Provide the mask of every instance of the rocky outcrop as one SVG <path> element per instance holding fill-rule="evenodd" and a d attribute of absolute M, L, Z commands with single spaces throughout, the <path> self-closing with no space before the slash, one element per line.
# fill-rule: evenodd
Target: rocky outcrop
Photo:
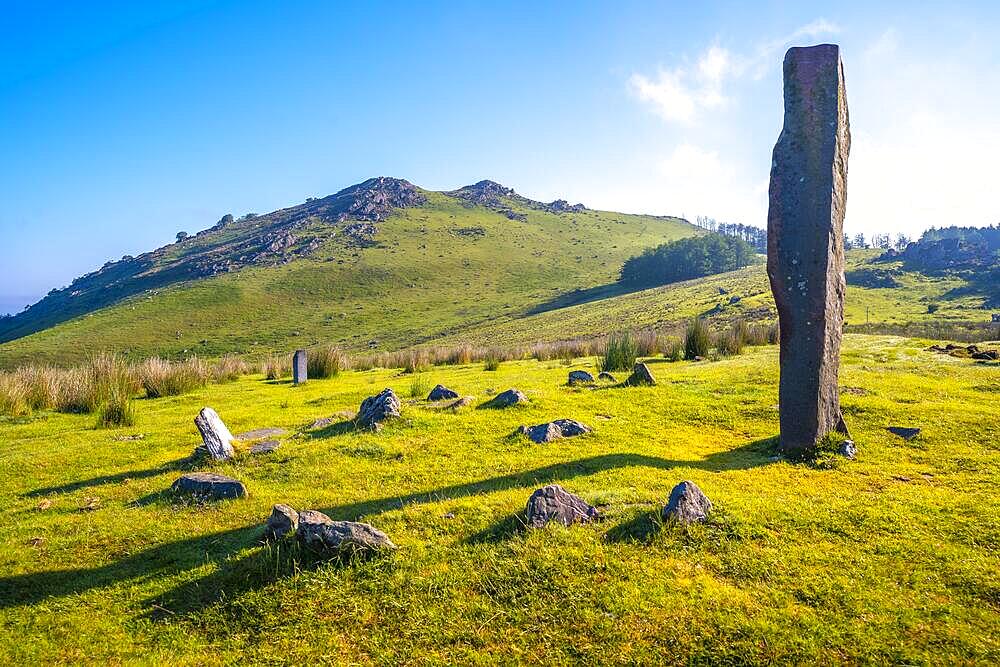
<path fill-rule="evenodd" d="M 533 528 L 541 528 L 550 522 L 555 522 L 567 527 L 575 523 L 585 523 L 593 521 L 599 518 L 599 512 L 581 498 L 564 490 L 560 485 L 552 484 L 538 489 L 533 492 L 528 501 L 525 512 L 525 521 L 527 526 Z"/>
<path fill-rule="evenodd" d="M 593 384 L 595 380 L 593 375 L 587 371 L 581 370 L 574 370 L 569 372 L 568 379 L 568 385 L 583 384 Z"/>
<path fill-rule="evenodd" d="M 326 555 L 345 557 L 373 555 L 380 552 L 395 550 L 395 546 L 385 533 L 366 523 L 346 521 L 335 521 L 323 513 L 313 510 L 305 510 L 298 515 L 297 536 L 303 546 Z"/>
<path fill-rule="evenodd" d="M 518 429 L 518 433 L 526 436 L 534 442 L 540 444 L 547 443 L 557 439 L 579 436 L 591 432 L 591 428 L 577 421 L 569 419 L 558 419 L 551 422 L 528 427 L 522 426 Z"/>
<path fill-rule="evenodd" d="M 273 506 L 272 511 L 265 524 L 264 534 L 265 540 L 272 541 L 278 540 L 296 531 L 299 523 L 299 514 L 294 509 L 287 505 L 281 504 L 277 504 Z"/>
<path fill-rule="evenodd" d="M 844 314 L 843 305 L 845 292 L 843 234 L 850 133 L 842 63 L 837 45 L 826 44 L 812 47 L 788 49 L 784 63 L 784 125 L 773 152 L 770 180 L 768 222 L 768 273 L 780 320 L 780 368 L 779 391 L 780 444 L 783 451 L 800 456 L 813 449 L 822 437 L 832 431 L 847 432 L 839 404 L 838 371 Z"/>
<path fill-rule="evenodd" d="M 400 400 L 391 388 L 386 388 L 377 395 L 368 397 L 362 402 L 358 414 L 355 418 L 355 424 L 359 429 L 378 430 L 385 421 L 400 416 L 401 404 Z"/>

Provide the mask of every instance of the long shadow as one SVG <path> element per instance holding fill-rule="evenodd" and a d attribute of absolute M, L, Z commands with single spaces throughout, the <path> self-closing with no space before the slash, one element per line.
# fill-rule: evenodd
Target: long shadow
<path fill-rule="evenodd" d="M 526 311 L 526 315 L 534 315 L 575 305 L 601 300 L 647 289 L 647 287 L 630 286 L 619 283 L 610 283 L 589 288 L 576 290 L 558 295 L 548 300 L 535 305 Z"/>
<path fill-rule="evenodd" d="M 46 496 L 52 494 L 67 493 L 95 486 L 120 483 L 126 480 L 133 480 L 144 479 L 157 476 L 164 473 L 189 469 L 194 465 L 195 459 L 191 457 L 187 457 L 180 459 L 174 460 L 149 469 L 132 471 L 100 476 L 59 485 L 37 489 L 27 492 L 23 497 L 33 497 Z"/>
<path fill-rule="evenodd" d="M 47 598 L 72 595 L 130 580 L 142 580 L 173 575 L 199 567 L 211 560 L 221 562 L 233 554 L 259 544 L 262 529 L 259 524 L 156 546 L 115 562 L 92 568 L 48 571 L 0 577 L 0 609 L 36 603 Z M 465 483 L 451 485 L 434 490 L 395 495 L 320 509 L 333 519 L 350 520 L 365 519 L 415 503 L 438 501 L 508 489 L 530 487 L 545 482 L 566 480 L 616 468 L 639 466 L 668 470 L 677 467 L 690 467 L 714 472 L 747 469 L 768 464 L 767 452 L 774 438 L 751 443 L 730 451 L 717 453 L 700 460 L 672 460 L 635 453 L 599 455 Z M 186 609 L 195 609 L 232 595 L 232 589 L 245 590 L 267 584 L 282 576 L 287 568 L 276 567 L 273 575 L 263 574 L 273 562 L 253 554 L 236 562 L 223 564 L 213 573 L 165 594 L 161 599 L 177 601 L 183 591 L 198 591 Z M 479 535 L 479 541 L 497 541 L 518 531 L 516 514 Z"/>
<path fill-rule="evenodd" d="M 655 514 L 651 511 L 644 511 L 635 517 L 623 523 L 616 525 L 605 533 L 605 540 L 614 543 L 647 543 L 659 529 L 660 525 Z"/>

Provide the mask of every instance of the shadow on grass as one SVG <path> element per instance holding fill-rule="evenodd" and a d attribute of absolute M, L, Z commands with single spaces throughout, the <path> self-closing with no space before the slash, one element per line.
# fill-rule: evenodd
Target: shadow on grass
<path fill-rule="evenodd" d="M 610 283 L 589 288 L 579 289 L 559 295 L 547 301 L 541 303 L 527 310 L 526 315 L 534 315 L 575 305 L 597 301 L 635 292 L 646 289 L 646 287 L 632 286 L 621 283 Z"/>
<path fill-rule="evenodd" d="M 605 533 L 604 540 L 613 543 L 638 543 L 645 544 L 660 530 L 662 523 L 654 512 L 644 511 L 632 519 L 613 527 Z"/>
<path fill-rule="evenodd" d="M 126 480 L 134 480 L 150 478 L 169 472 L 182 471 L 192 469 L 198 461 L 193 457 L 186 457 L 181 459 L 174 460 L 149 469 L 125 472 L 100 476 L 59 485 L 37 489 L 24 494 L 24 497 L 37 497 L 70 492 L 101 485 L 121 483 Z"/>
<path fill-rule="evenodd" d="M 183 606 L 186 613 L 287 576 L 289 570 L 271 557 L 252 554 L 236 560 L 230 560 L 240 552 L 258 545 L 263 530 L 259 524 L 156 546 L 115 562 L 91 568 L 46 571 L 0 577 L 0 609 L 37 603 L 48 598 L 79 594 L 126 581 L 168 577 L 215 562 L 219 565 L 214 572 L 193 582 L 186 583 L 161 596 L 161 602 L 151 602 L 149 607 L 170 610 L 159 612 L 166 616 L 178 612 L 168 605 Z M 413 504 L 438 501 L 516 488 L 532 488 L 547 483 L 582 477 L 606 470 L 629 467 L 648 467 L 665 470 L 681 467 L 715 472 L 748 469 L 768 464 L 767 452 L 774 442 L 772 438 L 754 442 L 732 450 L 714 454 L 700 460 L 672 460 L 635 453 L 604 454 L 426 491 L 382 497 L 320 509 L 334 520 L 371 520 L 380 514 Z M 514 514 L 469 540 L 495 543 L 520 531 L 518 517 Z M 641 521 L 633 526 L 622 528 L 616 535 L 645 535 Z M 96 479 L 135 477 L 137 472 Z M 162 498 L 162 492 L 147 497 L 147 503 Z M 157 471 L 172 469 L 166 465 Z"/>
<path fill-rule="evenodd" d="M 345 420 L 323 427 L 305 432 L 306 436 L 312 439 L 320 439 L 337 436 L 364 429 L 358 429 L 353 420 Z"/>
<path fill-rule="evenodd" d="M 498 543 L 526 533 L 527 529 L 524 513 L 520 512 L 508 516 L 484 530 L 478 533 L 471 535 L 463 541 L 469 544 Z"/>

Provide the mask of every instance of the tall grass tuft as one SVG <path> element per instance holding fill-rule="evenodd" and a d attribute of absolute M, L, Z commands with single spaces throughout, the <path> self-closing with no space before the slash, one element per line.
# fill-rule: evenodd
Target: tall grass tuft
<path fill-rule="evenodd" d="M 249 365 L 241 357 L 232 354 L 222 356 L 212 367 L 211 371 L 213 382 L 221 384 L 236 381 L 241 377 L 249 373 Z"/>
<path fill-rule="evenodd" d="M 658 333 L 654 330 L 645 329 L 636 334 L 635 338 L 637 350 L 637 356 L 642 357 L 648 357 L 655 356 L 660 350 L 660 343 Z"/>
<path fill-rule="evenodd" d="M 155 357 L 146 360 L 136 368 L 140 383 L 148 398 L 156 398 L 186 394 L 205 386 L 209 380 L 210 371 L 202 361 L 196 357 L 192 357 L 182 362 L 172 362 Z"/>
<path fill-rule="evenodd" d="M 112 386 L 109 394 L 98 410 L 97 427 L 102 428 L 110 428 L 126 426 L 133 426 L 137 420 L 137 415 L 134 401 L 131 395 L 121 386 Z"/>
<path fill-rule="evenodd" d="M 688 326 L 685 335 L 684 347 L 686 359 L 693 360 L 697 357 L 706 357 L 711 347 L 711 338 L 710 333 L 703 320 L 699 318 L 695 318 Z"/>
<path fill-rule="evenodd" d="M 419 373 L 413 375 L 410 386 L 409 392 L 411 398 L 419 398 L 427 395 L 430 389 L 429 383 L 424 374 Z"/>
<path fill-rule="evenodd" d="M 264 376 L 266 380 L 278 380 L 291 374 L 291 365 L 286 355 L 276 355 L 264 359 L 261 365 L 261 372 Z"/>
<path fill-rule="evenodd" d="M 430 357 L 428 351 L 421 349 L 417 349 L 405 354 L 402 365 L 403 373 L 410 374 L 423 372 L 430 369 Z"/>
<path fill-rule="evenodd" d="M 599 361 L 599 367 L 602 372 L 629 371 L 633 368 L 639 353 L 638 345 L 634 336 L 628 331 L 610 335 L 606 343 L 603 356 Z"/>
<path fill-rule="evenodd" d="M 499 354 L 488 353 L 484 360 L 484 371 L 497 371 L 501 364 L 502 360 Z"/>
<path fill-rule="evenodd" d="M 350 366 L 349 357 L 340 349 L 332 344 L 308 351 L 307 362 L 307 372 L 309 378 L 319 378 L 319 379 L 336 377 L 342 371 L 347 370 Z"/>
<path fill-rule="evenodd" d="M 672 362 L 681 361 L 684 357 L 684 347 L 683 343 L 679 338 L 673 337 L 667 337 L 663 344 L 663 354 L 666 359 Z"/>
<path fill-rule="evenodd" d="M 28 400 L 27 388 L 16 374 L 8 373 L 0 373 L 0 414 L 12 416 L 23 416 L 29 414 L 31 410 Z"/>

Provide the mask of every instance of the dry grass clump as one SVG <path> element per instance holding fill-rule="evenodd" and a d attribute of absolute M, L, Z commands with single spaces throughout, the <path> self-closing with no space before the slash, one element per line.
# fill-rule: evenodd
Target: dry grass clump
<path fill-rule="evenodd" d="M 639 348 L 635 336 L 629 332 L 622 332 L 609 336 L 602 357 L 599 361 L 599 371 L 604 372 L 631 371 L 639 354 Z"/>
<path fill-rule="evenodd" d="M 128 393 L 121 387 L 112 386 L 111 392 L 98 409 L 97 428 L 111 428 L 125 426 L 133 426 L 137 421 L 137 413 L 132 395 Z"/>
<path fill-rule="evenodd" d="M 685 358 L 689 360 L 707 357 L 712 343 L 710 333 L 704 321 L 700 318 L 696 318 L 689 324 L 685 334 L 685 340 L 684 344 L 685 352 Z"/>
<path fill-rule="evenodd" d="M 211 371 L 212 378 L 215 383 L 221 384 L 235 381 L 250 372 L 250 367 L 247 362 L 237 355 L 230 354 L 222 357 L 212 366 Z"/>
<path fill-rule="evenodd" d="M 154 357 L 143 362 L 137 367 L 138 377 L 147 397 L 152 398 L 181 395 L 194 391 L 206 385 L 213 370 L 196 357 L 192 357 L 182 362 L 171 362 L 160 358 Z"/>
<path fill-rule="evenodd" d="M 341 349 L 333 345 L 326 345 L 307 351 L 307 372 L 309 378 L 325 379 L 335 377 L 342 371 L 350 369 L 350 359 Z"/>
<path fill-rule="evenodd" d="M 11 416 L 21 416 L 31 413 L 31 408 L 28 401 L 28 390 L 16 373 L 0 373 L 0 413 Z"/>
<path fill-rule="evenodd" d="M 291 363 L 286 355 L 275 355 L 264 359 L 261 363 L 261 372 L 264 376 L 266 380 L 278 380 L 284 377 L 290 376 L 292 371 L 291 367 Z"/>

